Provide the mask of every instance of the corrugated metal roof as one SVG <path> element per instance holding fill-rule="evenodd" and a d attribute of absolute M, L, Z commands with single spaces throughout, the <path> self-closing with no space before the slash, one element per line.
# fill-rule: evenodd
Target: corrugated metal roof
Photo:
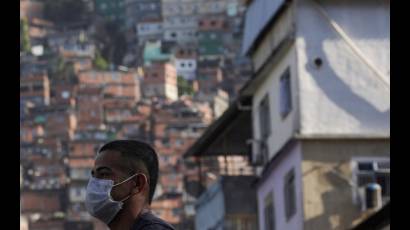
<path fill-rule="evenodd" d="M 246 14 L 243 44 L 242 50 L 243 54 L 248 53 L 253 44 L 256 40 L 262 31 L 269 22 L 272 17 L 276 14 L 280 7 L 286 0 L 254 0 L 251 4 L 247 10 Z"/>

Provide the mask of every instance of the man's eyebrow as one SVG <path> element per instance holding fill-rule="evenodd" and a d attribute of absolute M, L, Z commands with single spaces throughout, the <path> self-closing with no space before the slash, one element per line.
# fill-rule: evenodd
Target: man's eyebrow
<path fill-rule="evenodd" d="M 102 167 L 99 167 L 94 171 L 99 172 L 103 170 L 107 170 L 111 172 L 113 171 L 108 167 L 104 166 L 100 166 Z"/>

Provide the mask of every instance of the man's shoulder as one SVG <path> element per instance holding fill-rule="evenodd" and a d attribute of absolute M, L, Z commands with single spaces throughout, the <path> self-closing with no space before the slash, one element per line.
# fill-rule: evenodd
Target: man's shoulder
<path fill-rule="evenodd" d="M 150 212 L 149 212 L 142 214 L 134 224 L 131 230 L 175 230 L 172 226 Z"/>

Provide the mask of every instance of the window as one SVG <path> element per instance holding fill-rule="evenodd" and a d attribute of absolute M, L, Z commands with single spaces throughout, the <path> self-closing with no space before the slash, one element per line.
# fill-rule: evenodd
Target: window
<path fill-rule="evenodd" d="M 290 76 L 290 72 L 289 68 L 288 68 L 281 77 L 280 80 L 280 112 L 282 119 L 286 117 L 290 112 L 292 108 L 291 97 L 291 87 Z"/>
<path fill-rule="evenodd" d="M 264 219 L 265 229 L 268 230 L 274 230 L 275 228 L 275 218 L 273 200 L 273 193 L 271 192 L 265 197 L 264 202 Z"/>
<path fill-rule="evenodd" d="M 180 67 L 185 67 L 185 63 L 180 63 Z"/>
<path fill-rule="evenodd" d="M 29 87 L 27 86 L 20 86 L 20 92 L 25 92 L 29 91 Z"/>
<path fill-rule="evenodd" d="M 271 133 L 270 111 L 269 106 L 269 94 L 267 94 L 261 102 L 259 106 L 259 121 L 261 140 L 261 145 L 259 151 L 264 162 L 268 157 L 268 147 L 267 140 Z"/>
<path fill-rule="evenodd" d="M 33 87 L 33 91 L 42 91 L 44 89 L 43 86 L 44 85 L 34 85 Z"/>
<path fill-rule="evenodd" d="M 261 138 L 264 140 L 268 138 L 270 136 L 271 132 L 270 112 L 269 105 L 269 94 L 267 94 L 261 102 L 259 106 L 259 119 L 261 134 Z"/>
<path fill-rule="evenodd" d="M 284 193 L 285 209 L 285 213 L 287 221 L 289 221 L 293 216 L 296 212 L 296 200 L 295 181 L 295 174 L 294 169 L 292 169 L 286 174 L 284 182 Z"/>
<path fill-rule="evenodd" d="M 380 159 L 374 158 L 376 159 L 358 159 L 354 161 L 354 177 L 355 175 L 354 181 L 356 181 L 356 186 L 359 188 L 363 188 L 369 183 L 377 183 L 381 186 L 382 190 L 382 197 L 390 197 L 390 159 Z"/>
<path fill-rule="evenodd" d="M 176 38 L 176 33 L 174 32 L 170 34 L 172 35 L 171 36 L 172 38 Z"/>

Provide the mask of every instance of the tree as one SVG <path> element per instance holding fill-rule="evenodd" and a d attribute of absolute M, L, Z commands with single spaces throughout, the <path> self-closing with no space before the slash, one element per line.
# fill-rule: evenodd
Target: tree
<path fill-rule="evenodd" d="M 54 67 L 49 71 L 49 75 L 52 82 L 75 82 L 77 81 L 77 77 L 75 73 L 73 63 L 69 61 L 64 60 L 64 58 L 59 57 L 54 59 L 52 66 Z"/>
<path fill-rule="evenodd" d="M 101 54 L 107 61 L 116 65 L 121 65 L 127 50 L 126 38 L 124 32 L 120 30 L 120 27 L 114 22 L 104 22 L 98 24 L 96 28 L 95 39 L 99 44 L 101 48 Z"/>
<path fill-rule="evenodd" d="M 109 66 L 108 62 L 101 56 L 100 52 L 97 51 L 96 54 L 96 56 L 94 60 L 93 59 L 93 64 L 96 69 L 101 70 L 108 70 Z"/>
<path fill-rule="evenodd" d="M 193 95 L 194 91 L 192 86 L 191 83 L 181 76 L 178 76 L 177 79 L 178 92 L 179 96 L 184 95 Z"/>
<path fill-rule="evenodd" d="M 26 18 L 24 18 L 20 20 L 20 50 L 24 52 L 30 52 L 31 48 L 29 35 L 28 33 L 29 25 L 28 27 L 28 22 Z"/>

